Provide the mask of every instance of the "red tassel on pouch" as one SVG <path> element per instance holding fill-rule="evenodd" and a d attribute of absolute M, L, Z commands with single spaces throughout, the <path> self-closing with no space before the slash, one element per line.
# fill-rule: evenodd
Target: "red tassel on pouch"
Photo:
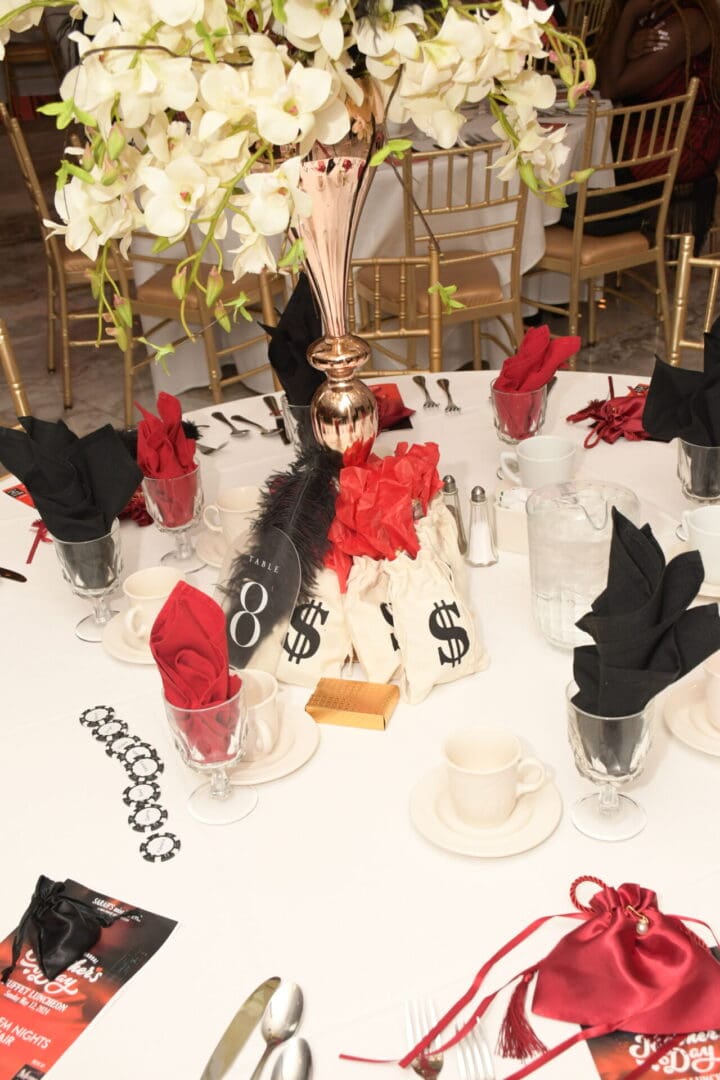
<path fill-rule="evenodd" d="M 530 984 L 538 969 L 534 968 L 525 972 L 512 993 L 500 1031 L 497 1046 L 497 1053 L 502 1057 L 523 1061 L 546 1052 L 547 1048 L 531 1026 L 527 1013 L 527 997 Z"/>

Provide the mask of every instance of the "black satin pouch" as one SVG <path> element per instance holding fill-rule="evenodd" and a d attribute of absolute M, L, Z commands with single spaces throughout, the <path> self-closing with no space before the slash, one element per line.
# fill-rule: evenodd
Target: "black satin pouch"
<path fill-rule="evenodd" d="M 38 965 L 47 979 L 53 979 L 78 960 L 97 943 L 103 929 L 111 925 L 119 916 L 105 912 L 67 894 L 65 882 L 55 882 L 42 875 L 38 879 L 32 898 L 15 931 L 11 963 L 0 973 L 0 981 L 6 983 L 17 963 L 23 944 L 29 944 L 35 953 Z"/>

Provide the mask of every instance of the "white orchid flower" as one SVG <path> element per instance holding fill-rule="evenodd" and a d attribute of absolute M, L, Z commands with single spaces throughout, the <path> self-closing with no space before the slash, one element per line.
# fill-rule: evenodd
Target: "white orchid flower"
<path fill-rule="evenodd" d="M 286 36 L 292 43 L 305 50 L 314 52 L 317 48 L 322 47 L 332 59 L 337 60 L 343 52 L 345 36 L 342 21 L 347 9 L 346 0 L 286 0 L 284 11 L 284 28 Z"/>
<path fill-rule="evenodd" d="M 250 195 L 246 208 L 247 216 L 257 231 L 267 237 L 284 233 L 294 218 L 308 216 L 312 209 L 312 198 L 299 188 L 301 157 L 294 157 L 286 161 L 277 169 L 270 173 L 252 173 L 246 177 L 245 184 Z"/>
<path fill-rule="evenodd" d="M 254 232 L 249 232 L 241 244 L 239 248 L 231 249 L 231 253 L 236 256 L 232 264 L 234 282 L 246 274 L 258 274 L 265 268 L 273 272 L 276 270 L 276 260 L 264 236 Z M 233 228 L 239 231 L 235 226 L 243 219 L 239 217 L 233 221 Z"/>
<path fill-rule="evenodd" d="M 142 200 L 146 225 L 154 235 L 172 238 L 178 237 L 185 232 L 194 214 L 215 191 L 218 185 L 218 178 L 208 174 L 192 156 L 186 154 L 173 160 L 163 168 L 144 164 L 140 166 L 140 178 L 148 192 Z"/>
<path fill-rule="evenodd" d="M 554 105 L 556 98 L 556 87 L 550 75 L 540 73 L 526 68 L 514 80 L 503 82 L 503 91 L 511 103 L 518 105 L 524 105 L 532 106 L 536 109 L 549 109 Z"/>
<path fill-rule="evenodd" d="M 515 105 L 508 106 L 504 111 L 507 120 L 519 137 L 516 145 L 509 148 L 507 153 L 498 158 L 494 165 L 498 170 L 499 178 L 504 181 L 509 180 L 515 175 L 521 163 L 530 163 L 538 180 L 545 186 L 556 185 L 560 179 L 562 166 L 566 161 L 570 151 L 563 141 L 566 130 L 565 126 L 552 130 L 545 129 L 539 124 L 536 112 L 530 105 Z M 491 128 L 498 137 L 505 138 L 507 134 L 499 121 Z"/>

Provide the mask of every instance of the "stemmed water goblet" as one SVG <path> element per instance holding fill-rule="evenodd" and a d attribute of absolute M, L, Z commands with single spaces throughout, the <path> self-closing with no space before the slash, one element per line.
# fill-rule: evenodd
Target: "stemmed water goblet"
<path fill-rule="evenodd" d="M 75 628 L 76 637 L 86 642 L 97 643 L 102 640 L 104 628 L 117 612 L 109 607 L 108 598 L 118 588 L 122 565 L 119 521 L 115 519 L 108 533 L 98 538 L 81 541 L 67 541 L 53 537 L 56 554 L 64 577 L 74 594 L 93 603 L 93 613 L 81 619 Z"/>
<path fill-rule="evenodd" d="M 184 761 L 190 768 L 209 775 L 209 779 L 193 791 L 188 800 L 188 808 L 193 817 L 206 824 L 228 824 L 242 819 L 253 811 L 257 803 L 257 792 L 254 787 L 231 782 L 227 772 L 244 757 L 248 719 L 245 691 L 243 686 L 226 701 L 205 708 L 188 708 L 172 705 L 163 694 L 166 714 L 175 743 Z"/>
<path fill-rule="evenodd" d="M 572 702 L 579 688 L 572 682 L 567 689 L 568 733 L 578 772 L 599 786 L 599 791 L 577 800 L 571 814 L 574 826 L 582 833 L 595 839 L 614 841 L 629 839 L 642 831 L 646 823 L 646 811 L 633 799 L 617 791 L 618 787 L 635 779 L 642 773 L 651 743 L 654 713 L 654 700 L 650 701 L 641 711 L 627 716 L 611 717 L 599 716 L 586 712 Z"/>
<path fill-rule="evenodd" d="M 189 472 L 178 477 L 166 478 L 143 477 L 142 485 L 148 510 L 159 530 L 171 534 L 175 544 L 174 549 L 162 556 L 160 561 L 184 573 L 194 572 L 206 564 L 197 556 L 190 538 L 190 531 L 199 521 L 203 505 L 203 494 L 199 467 L 197 463 Z"/>

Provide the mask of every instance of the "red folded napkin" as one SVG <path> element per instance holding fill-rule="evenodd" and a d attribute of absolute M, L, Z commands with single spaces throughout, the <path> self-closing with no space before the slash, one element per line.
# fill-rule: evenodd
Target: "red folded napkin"
<path fill-rule="evenodd" d="M 406 407 L 397 384 L 384 384 L 368 385 L 376 399 L 378 410 L 378 430 L 381 431 L 390 429 L 403 420 L 408 418 L 414 414 L 415 410 Z"/>
<path fill-rule="evenodd" d="M 576 336 L 557 337 L 551 340 L 548 325 L 542 325 L 528 329 L 516 354 L 506 359 L 494 384 L 496 389 L 504 392 L 537 390 L 547 384 L 559 368 L 565 366 L 567 360 L 579 350 L 582 341 Z"/>
<path fill-rule="evenodd" d="M 165 698 L 177 709 L 208 709 L 203 715 L 191 712 L 175 714 L 175 719 L 189 747 L 191 760 L 218 763 L 228 760 L 228 750 L 239 722 L 237 709 L 226 705 L 242 686 L 239 676 L 230 674 L 224 612 L 212 598 L 184 582 L 180 582 L 175 587 L 157 617 L 151 632 L 150 647 L 161 676 Z"/>
<path fill-rule="evenodd" d="M 158 417 L 151 413 L 136 402 L 136 406 L 143 416 L 138 428 L 137 462 L 144 475 L 148 477 L 168 479 L 182 476 L 194 469 L 195 440 L 187 437 L 182 426 L 182 412 L 179 400 L 172 395 L 161 391 L 157 399 Z"/>

